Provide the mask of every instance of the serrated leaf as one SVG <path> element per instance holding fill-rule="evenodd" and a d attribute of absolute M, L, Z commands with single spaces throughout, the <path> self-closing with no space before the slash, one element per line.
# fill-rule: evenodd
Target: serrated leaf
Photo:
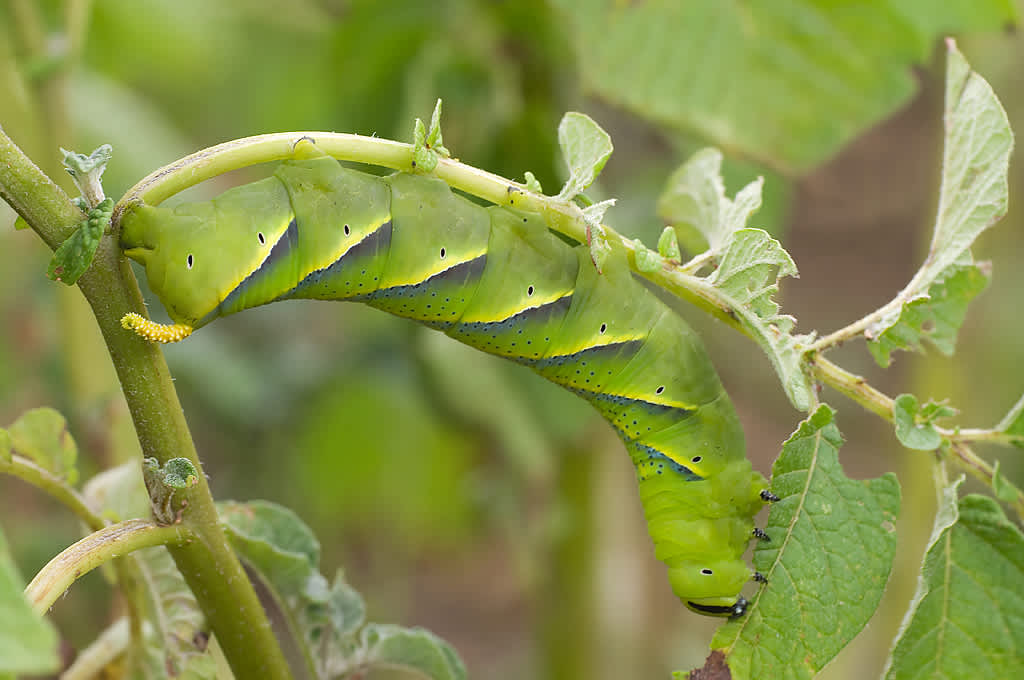
<path fill-rule="evenodd" d="M 889 680 L 965 677 L 994 678 L 1024 678 L 1024 598 L 1019 587 L 1024 580 L 1024 535 L 1006 517 L 994 499 L 976 495 L 965 496 L 953 507 L 947 490 L 946 504 L 957 509 L 939 514 L 926 556 L 916 595 L 893 650 L 885 676 Z"/>
<path fill-rule="evenodd" d="M 969 302 L 985 289 L 989 282 L 989 274 L 979 266 L 973 265 L 954 265 L 942 273 L 928 289 L 927 294 L 906 302 L 894 313 L 866 331 L 869 351 L 880 366 L 887 367 L 891 362 L 891 354 L 897 350 L 923 351 L 923 342 L 927 341 L 945 355 L 950 356 L 954 351 L 956 336 L 963 323 Z"/>
<path fill-rule="evenodd" d="M 769 579 L 745 617 L 719 628 L 711 648 L 724 650 L 735 678 L 771 678 L 778 680 L 810 678 L 827 663 L 862 629 L 876 609 L 889 576 L 896 547 L 895 524 L 900 502 L 899 484 L 891 473 L 868 481 L 847 479 L 838 462 L 838 449 L 842 442 L 831 407 L 822 404 L 791 436 L 773 467 L 772 491 L 782 499 L 772 505 L 765 530 L 772 541 L 759 543 L 753 556 L 754 567 Z"/>
<path fill-rule="evenodd" d="M 558 127 L 558 138 L 563 157 L 568 167 L 569 177 L 558 196 L 560 200 L 569 201 L 589 187 L 603 168 L 613 150 L 610 136 L 589 116 L 576 112 L 568 112 L 563 117 Z"/>
<path fill-rule="evenodd" d="M 721 173 L 722 155 L 718 149 L 706 148 L 695 153 L 671 175 L 658 201 L 658 213 L 661 218 L 681 231 L 683 240 L 692 256 L 708 250 L 714 255 L 719 254 L 733 232 L 744 227 L 751 216 L 760 208 L 763 178 L 746 185 L 732 200 L 727 197 Z"/>
<path fill-rule="evenodd" d="M 28 458 L 55 475 L 63 478 L 72 485 L 77 481 L 78 473 L 76 465 L 77 455 L 77 446 L 68 430 L 66 421 L 60 413 L 51 408 L 44 407 L 31 410 L 23 414 L 8 429 L 13 450 Z"/>
<path fill-rule="evenodd" d="M 1024 395 L 1020 400 L 1016 403 L 1002 420 L 995 428 L 998 432 L 1003 432 L 1011 437 L 1011 442 L 1016 446 L 1024 448 Z"/>
<path fill-rule="evenodd" d="M 361 635 L 364 650 L 365 666 L 372 667 L 396 668 L 418 673 L 432 680 L 462 680 L 467 677 L 465 668 L 450 646 L 431 632 L 418 628 L 410 629 L 388 624 L 368 624 Z"/>
<path fill-rule="evenodd" d="M 856 11 L 846 11 L 819 0 L 797 0 L 785 3 L 763 0 L 742 3 L 649 1 L 645 2 L 614 2 L 610 0 L 558 0 L 575 46 L 586 90 L 668 128 L 710 139 L 716 145 L 794 173 L 811 168 L 836 152 L 844 143 L 906 104 L 917 88 L 911 66 L 928 62 L 936 37 L 969 29 L 996 31 L 1011 23 L 1016 13 L 1012 0 L 979 0 L 938 3 L 898 3 L 870 0 L 858 3 Z"/>
<path fill-rule="evenodd" d="M 776 240 L 761 229 L 742 228 L 732 233 L 726 242 L 720 265 L 706 280 L 719 289 L 737 316 L 769 356 L 789 398 L 796 408 L 807 412 L 814 400 L 811 384 L 803 369 L 801 346 L 807 344 L 812 338 L 808 335 L 791 335 L 796 321 L 791 316 L 778 314 L 779 308 L 771 297 L 778 291 L 778 279 L 784 276 L 796 276 L 796 268 L 791 258 Z"/>
<path fill-rule="evenodd" d="M 893 413 L 896 436 L 905 447 L 917 450 L 934 450 L 942 444 L 942 437 L 936 429 L 934 423 L 937 418 L 946 417 L 956 414 L 952 410 L 942 405 L 930 402 L 921 408 L 915 395 L 909 394 L 901 394 L 895 398 L 893 406 Z"/>
<path fill-rule="evenodd" d="M 44 674 L 56 672 L 60 667 L 57 631 L 50 622 L 35 614 L 23 593 L 25 584 L 11 556 L 4 534 L 0 531 L 0 618 L 0 673 L 23 674 Z"/>

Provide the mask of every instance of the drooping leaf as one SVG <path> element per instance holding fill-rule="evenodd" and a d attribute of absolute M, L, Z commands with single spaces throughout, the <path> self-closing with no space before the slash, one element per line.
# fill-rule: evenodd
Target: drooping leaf
<path fill-rule="evenodd" d="M 66 421 L 62 415 L 54 409 L 43 407 L 24 412 L 8 429 L 12 450 L 28 458 L 55 475 L 63 478 L 70 484 L 77 482 L 78 474 L 76 465 L 77 455 L 77 446 L 68 430 Z"/>
<path fill-rule="evenodd" d="M 33 612 L 23 593 L 25 584 L 12 558 L 4 534 L 0 531 L 0 616 L 0 674 L 44 674 L 56 672 L 60 666 L 57 631 L 51 623 Z"/>
<path fill-rule="evenodd" d="M 966 266 L 954 265 L 941 274 L 930 287 L 925 295 L 906 302 L 890 316 L 866 331 L 869 351 L 880 366 L 887 367 L 891 362 L 891 354 L 897 350 L 923 351 L 922 341 L 927 341 L 948 357 L 953 353 L 957 333 L 962 326 L 969 302 L 987 287 L 990 275 L 980 266 L 972 264 Z"/>
<path fill-rule="evenodd" d="M 921 268 L 895 301 L 899 306 L 867 331 L 868 338 L 879 340 L 871 350 L 880 364 L 887 366 L 892 349 L 919 348 L 921 337 L 926 337 L 942 351 L 950 353 L 968 302 L 986 285 L 985 277 L 973 261 L 970 249 L 976 238 L 1005 214 L 1008 194 L 1008 163 L 1014 140 L 1006 114 L 988 83 L 972 70 L 950 39 L 948 46 L 945 110 L 945 138 L 940 200 L 930 250 Z M 923 324 L 935 323 L 935 330 L 925 331 Z M 905 314 L 899 309 L 909 307 Z"/>
<path fill-rule="evenodd" d="M 47 274 L 50 279 L 73 286 L 92 263 L 104 232 L 109 224 L 114 204 L 113 199 L 107 198 L 89 212 L 87 218 L 81 222 L 78 228 L 56 250 L 49 264 Z"/>
<path fill-rule="evenodd" d="M 558 196 L 560 200 L 569 201 L 589 187 L 603 168 L 613 150 L 610 136 L 589 116 L 576 112 L 567 112 L 558 126 L 558 138 L 560 147 L 569 172 L 569 177 Z"/>
<path fill-rule="evenodd" d="M 795 173 L 817 165 L 859 133 L 903 106 L 917 89 L 912 66 L 926 62 L 936 39 L 946 33 L 973 30 L 998 30 L 1013 22 L 1017 14 L 1012 0 L 960 0 L 938 3 L 867 0 L 856 4 L 856 11 L 819 0 L 754 0 L 742 3 L 724 3 L 713 0 L 626 2 L 611 0 L 558 0 L 574 43 L 586 89 L 667 128 L 698 134 L 718 146 Z"/>
<path fill-rule="evenodd" d="M 765 530 L 772 541 L 759 543 L 754 553 L 754 567 L 769 579 L 745 617 L 719 628 L 711 648 L 725 650 L 734 678 L 810 679 L 864 627 L 876 608 L 886 584 L 896 549 L 895 522 L 901 500 L 896 476 L 889 474 L 869 481 L 847 479 L 837 460 L 842 437 L 833 422 L 833 410 L 822 404 L 791 436 L 773 467 L 772 491 L 782 499 L 772 505 Z"/>
<path fill-rule="evenodd" d="M 885 673 L 886 680 L 965 677 L 1004 678 L 1024 677 L 1024 599 L 1019 585 L 1024 581 L 1024 535 L 1007 519 L 995 500 L 973 494 L 956 501 L 956 484 L 946 489 L 935 524 L 916 593 L 903 623 Z"/>

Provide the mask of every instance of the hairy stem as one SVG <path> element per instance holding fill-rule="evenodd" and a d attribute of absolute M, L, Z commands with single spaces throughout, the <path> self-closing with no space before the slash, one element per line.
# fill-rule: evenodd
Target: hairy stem
<path fill-rule="evenodd" d="M 143 455 L 155 458 L 161 463 L 178 456 L 188 458 L 199 471 L 198 484 L 189 494 L 190 504 L 183 518 L 182 528 L 194 535 L 194 540 L 167 547 L 197 599 L 221 645 L 236 677 L 276 679 L 290 678 L 289 669 L 254 590 L 220 527 L 216 509 L 166 364 L 159 348 L 124 330 L 119 324 L 123 314 L 145 310 L 135 278 L 113 239 L 107 237 L 102 242 L 92 267 L 79 279 L 78 286 L 90 304 L 114 364 L 133 419 Z M 55 249 L 71 232 L 83 216 L 62 191 L 32 163 L 0 129 L 0 193 L 50 247 Z"/>

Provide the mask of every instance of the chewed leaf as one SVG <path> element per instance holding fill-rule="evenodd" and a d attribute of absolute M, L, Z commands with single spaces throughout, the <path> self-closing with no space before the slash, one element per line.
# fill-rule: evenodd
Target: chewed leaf
<path fill-rule="evenodd" d="M 797 272 L 794 262 L 777 241 L 761 229 L 744 228 L 731 233 L 725 244 L 720 266 L 706 279 L 719 291 L 754 338 L 768 354 L 788 396 L 796 408 L 806 412 L 814 401 L 811 384 L 802 367 L 802 346 L 811 341 L 811 336 L 791 334 L 796 321 L 791 316 L 779 314 L 779 307 L 772 297 L 778 290 L 778 279 L 784 276 L 795 276 Z"/>
<path fill-rule="evenodd" d="M 928 289 L 926 294 L 905 302 L 895 313 L 883 319 L 865 332 L 869 340 L 868 347 L 879 366 L 886 367 L 891 363 L 891 354 L 897 350 L 923 350 L 923 342 L 927 341 L 947 356 L 953 353 L 957 333 L 962 325 L 970 302 L 988 286 L 989 274 L 987 270 L 975 264 L 963 265 L 955 264 L 943 272 Z"/>
<path fill-rule="evenodd" d="M 558 128 L 559 145 L 569 170 L 569 177 L 557 199 L 568 201 L 581 193 L 591 185 L 604 166 L 612 152 L 613 148 L 610 136 L 589 116 L 576 112 L 568 112 L 562 119 Z"/>
<path fill-rule="evenodd" d="M 749 219 L 761 206 L 763 179 L 759 179 L 747 185 L 732 199 L 727 198 L 721 173 L 722 155 L 718 149 L 706 148 L 696 153 L 671 175 L 658 202 L 658 215 L 681 231 L 681 238 L 692 255 L 708 250 L 715 256 L 720 253 L 732 233 L 744 227 Z"/>
<path fill-rule="evenodd" d="M 77 447 L 74 440 L 68 431 L 66 421 L 60 413 L 50 408 L 38 408 L 26 412 L 9 427 L 10 446 L 13 451 L 28 458 L 57 476 L 62 477 L 70 484 L 74 484 L 78 478 L 77 461 Z"/>
<path fill-rule="evenodd" d="M 915 280 L 918 284 L 911 293 L 923 292 L 966 252 L 981 233 L 1005 215 L 1008 195 L 1008 165 L 1013 139 L 1006 113 L 988 83 L 979 75 L 972 71 L 952 40 L 948 40 L 947 70 L 945 104 L 945 136 L 942 180 L 939 207 L 930 252 Z"/>
<path fill-rule="evenodd" d="M 58 653 L 58 637 L 56 629 L 50 622 L 33 612 L 23 592 L 25 584 L 12 558 L 4 535 L 0 531 L 0 610 L 3 614 L 0 618 L 0 677 L 9 674 L 27 674 L 38 675 L 56 672 L 60 667 L 60 657 Z"/>
<path fill-rule="evenodd" d="M 886 680 L 932 677 L 954 677 L 968 675 L 981 678 L 1021 678 L 1024 666 L 1019 650 L 1024 648 L 1024 631 L 1019 622 L 1024 620 L 1024 602 L 1019 595 L 1019 584 L 1024 581 L 1024 535 L 1004 514 L 995 500 L 971 494 L 956 502 L 956 486 L 946 489 L 926 555 L 916 593 L 903 623 L 885 673 Z"/>
<path fill-rule="evenodd" d="M 834 411 L 823 404 L 791 436 L 773 467 L 772 491 L 782 499 L 772 505 L 765 530 L 771 542 L 759 542 L 754 554 L 754 567 L 768 579 L 746 617 L 720 627 L 711 646 L 725 651 L 734 678 L 811 678 L 824 666 L 868 623 L 885 589 L 896 548 L 895 523 L 900 503 L 899 486 L 893 474 L 866 481 L 850 479 L 844 474 L 837 457 L 842 438 L 833 421 Z"/>

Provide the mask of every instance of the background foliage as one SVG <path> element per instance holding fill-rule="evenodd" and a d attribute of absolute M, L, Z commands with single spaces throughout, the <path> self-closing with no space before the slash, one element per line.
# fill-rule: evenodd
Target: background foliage
<path fill-rule="evenodd" d="M 766 204 L 754 222 L 784 240 L 803 276 L 783 287 L 783 306 L 806 329 L 832 330 L 889 300 L 909 279 L 927 246 L 941 156 L 942 61 L 934 47 L 942 33 L 966 31 L 960 48 L 994 86 L 1018 131 L 1024 128 L 1015 77 L 1024 52 L 1019 38 L 999 31 L 1015 13 L 1009 2 L 948 3 L 945 15 L 928 3 L 876 2 L 837 19 L 810 2 L 752 3 L 746 15 L 731 5 L 685 13 L 672 2 L 502 2 L 296 1 L 284 13 L 277 2 L 95 0 L 80 61 L 66 77 L 66 100 L 41 108 L 32 83 L 62 67 L 60 43 L 29 60 L 33 36 L 14 30 L 18 1 L 0 3 L 0 124 L 31 156 L 58 165 L 57 145 L 85 151 L 107 141 L 116 151 L 104 185 L 115 196 L 151 169 L 201 147 L 231 138 L 276 130 L 340 130 L 408 140 L 412 118 L 427 116 L 437 96 L 445 100 L 445 145 L 463 161 L 513 178 L 530 169 L 550 193 L 561 184 L 555 127 L 564 110 L 585 110 L 609 131 L 617 147 L 594 193 L 622 197 L 608 220 L 622 232 L 653 244 L 661 227 L 654 201 L 671 171 L 696 147 L 712 142 L 726 150 L 729 193 L 759 174 L 767 175 Z M 370 618 L 423 625 L 455 644 L 475 677 L 664 677 L 669 669 L 701 664 L 713 626 L 680 608 L 651 553 L 628 463 L 615 436 L 584 403 L 516 367 L 482 356 L 421 328 L 359 306 L 294 303 L 259 309 L 221 322 L 166 352 L 217 497 L 268 498 L 289 506 L 310 523 L 322 544 L 324 572 L 340 567 L 370 605 Z M 3 214 L 0 235 L 0 425 L 36 405 L 50 404 L 68 415 L 80 447 L 83 475 L 138 454 L 122 403 L 76 290 L 59 290 L 42 276 L 50 253 Z M 882 374 L 857 342 L 836 355 L 888 392 L 955 398 L 965 424 L 991 425 L 1021 395 L 1024 326 L 1017 301 L 1024 282 L 1019 216 L 1014 211 L 974 252 L 997 260 L 996 277 L 968 315 L 955 359 L 899 354 L 894 369 Z M 904 492 L 896 572 L 876 622 L 825 671 L 832 678 L 878 674 L 914 585 L 934 502 L 927 462 L 901 447 L 886 424 L 827 394 L 849 441 L 840 453 L 847 475 L 872 478 L 896 466 Z M 740 336 L 691 313 L 741 413 L 755 466 L 765 472 L 799 417 L 789 406 L 767 361 Z M 37 493 L 5 481 L 0 492 L 4 530 L 27 575 L 80 535 L 76 524 Z M 53 610 L 72 648 L 85 645 L 108 616 L 103 578 L 93 573 Z M 39 39 L 63 25 L 62 5 L 51 1 Z M 191 196 L 208 196 L 255 173 L 198 186 Z M 1019 480 L 1021 467 L 1004 460 L 1003 471 Z M 1011 196 L 1024 195 L 1011 177 Z"/>

